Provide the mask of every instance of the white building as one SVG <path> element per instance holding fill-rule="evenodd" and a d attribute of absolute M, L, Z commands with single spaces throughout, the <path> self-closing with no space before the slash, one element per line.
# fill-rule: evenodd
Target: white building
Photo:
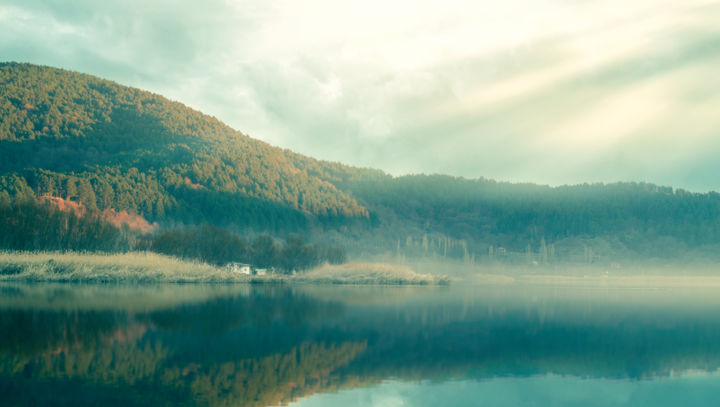
<path fill-rule="evenodd" d="M 227 265 L 227 266 L 230 271 L 235 273 L 242 274 L 250 275 L 251 273 L 251 269 L 250 265 L 241 263 L 231 263 Z"/>

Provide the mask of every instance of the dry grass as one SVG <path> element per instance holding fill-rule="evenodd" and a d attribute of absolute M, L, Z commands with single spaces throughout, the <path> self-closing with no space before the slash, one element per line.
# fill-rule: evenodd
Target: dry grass
<path fill-rule="evenodd" d="M 118 254 L 55 253 L 51 252 L 32 253 L 25 252 L 0 252 L 0 281 L 53 281 L 76 282 L 163 282 L 190 283 L 233 282 L 272 282 L 278 279 L 272 276 L 250 276 L 233 273 L 225 269 L 202 263 L 184 261 L 176 258 L 153 253 L 141 252 Z"/>
<path fill-rule="evenodd" d="M 0 281 L 33 281 L 152 283 L 160 282 L 177 283 L 281 283 L 288 282 L 330 284 L 411 284 L 416 285 L 447 284 L 447 277 L 440 277 L 417 273 L 404 266 L 376 263 L 352 263 L 336 266 L 325 266 L 294 276 L 277 275 L 253 276 L 234 273 L 222 267 L 216 267 L 204 263 L 185 261 L 173 257 L 147 252 L 135 252 L 123 254 L 98 254 L 41 252 L 37 253 L 23 252 L 0 252 Z"/>
<path fill-rule="evenodd" d="M 377 263 L 349 263 L 341 265 L 325 265 L 294 277 L 293 281 L 314 283 L 337 284 L 367 284 L 400 285 L 404 284 L 413 285 L 430 285 L 449 284 L 449 279 L 445 276 L 435 276 L 427 274 L 420 274 L 405 266 L 393 264 Z"/>

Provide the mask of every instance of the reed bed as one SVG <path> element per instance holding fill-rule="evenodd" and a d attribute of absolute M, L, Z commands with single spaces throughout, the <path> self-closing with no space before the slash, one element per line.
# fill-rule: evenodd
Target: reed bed
<path fill-rule="evenodd" d="M 222 268 L 198 262 L 187 261 L 172 257 L 148 252 L 135 252 L 119 254 L 58 253 L 48 252 L 32 253 L 26 252 L 1 252 L 0 257 L 0 280 L 11 281 L 104 282 L 123 282 L 132 283 L 155 282 L 192 283 L 234 282 L 270 282 L 273 276 L 250 276 L 236 274 Z"/>
<path fill-rule="evenodd" d="M 351 284 L 374 285 L 444 285 L 449 284 L 449 277 L 442 275 L 419 274 L 408 267 L 402 265 L 379 263 L 365 263 L 355 262 L 338 265 L 325 265 L 307 272 L 294 276 L 294 281 L 318 284 Z"/>
<path fill-rule="evenodd" d="M 36 252 L 0 252 L 0 281 L 92 282 L 135 283 L 295 283 L 338 284 L 407 284 L 414 285 L 447 284 L 447 277 L 419 274 L 404 266 L 373 263 L 352 263 L 341 265 L 326 265 L 310 271 L 293 275 L 272 274 L 260 276 L 234 273 L 224 267 L 219 267 L 199 262 L 189 261 L 149 252 L 135 252 L 119 254 Z"/>

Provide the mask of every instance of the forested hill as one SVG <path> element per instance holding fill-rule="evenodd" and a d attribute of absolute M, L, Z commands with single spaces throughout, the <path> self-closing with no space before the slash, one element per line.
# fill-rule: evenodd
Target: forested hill
<path fill-rule="evenodd" d="M 379 180 L 354 182 L 348 189 L 381 220 L 375 231 L 389 250 L 408 257 L 452 257 L 473 261 L 501 260 L 513 262 L 551 262 L 555 260 L 582 262 L 610 262 L 631 258 L 689 258 L 720 259 L 720 193 L 697 193 L 646 183 L 589 184 L 555 187 L 530 184 L 514 184 L 484 179 L 472 180 L 440 175 L 412 175 Z"/>
<path fill-rule="evenodd" d="M 208 223 L 240 232 L 268 232 L 277 236 L 300 232 L 309 238 L 346 246 L 351 253 L 385 253 L 401 256 L 455 257 L 469 261 L 498 260 L 551 262 L 553 258 L 593 262 L 632 256 L 664 257 L 690 253 L 717 255 L 720 251 L 720 196 L 716 193 L 695 193 L 643 183 L 600 184 L 559 187 L 504 183 L 483 179 L 471 180 L 440 175 L 392 177 L 378 170 L 363 169 L 317 160 L 275 147 L 246 136 L 215 119 L 164 97 L 84 74 L 27 64 L 0 63 L 0 204 L 51 196 L 79 202 L 86 210 L 96 213 L 109 209 L 139 214 L 163 227 Z"/>
<path fill-rule="evenodd" d="M 368 218 L 368 210 L 335 186 L 357 176 L 384 176 L 380 171 L 359 170 L 337 164 L 316 161 L 248 137 L 213 118 L 155 94 L 124 86 L 88 75 L 52 68 L 26 64 L 0 63 L 0 190 L 14 197 L 51 195 L 80 201 L 87 208 L 129 210 L 161 223 L 210 223 L 271 230 L 290 230 L 307 227 L 307 221 L 334 222 Z"/>

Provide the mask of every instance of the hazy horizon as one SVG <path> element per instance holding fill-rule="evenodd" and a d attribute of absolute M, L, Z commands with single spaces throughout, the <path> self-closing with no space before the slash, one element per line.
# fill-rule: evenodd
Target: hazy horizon
<path fill-rule="evenodd" d="M 709 80 L 720 65 L 720 4 L 699 0 L 681 2 L 640 0 L 630 3 L 618 1 L 512 1 L 502 4 L 453 1 L 443 3 L 399 1 L 389 5 L 376 0 L 361 3 L 315 0 L 300 4 L 288 1 L 238 2 L 218 0 L 200 3 L 117 1 L 108 2 L 78 1 L 71 4 L 29 0 L 9 0 L 0 7 L 0 56 L 7 61 L 29 62 L 84 72 L 161 94 L 214 116 L 250 136 L 317 158 L 384 170 L 392 174 L 431 173 L 553 185 L 625 181 L 649 182 L 697 191 L 720 190 L 720 181 L 714 175 L 720 168 L 715 156 L 720 153 L 720 138 L 714 137 L 720 124 L 720 84 Z"/>

